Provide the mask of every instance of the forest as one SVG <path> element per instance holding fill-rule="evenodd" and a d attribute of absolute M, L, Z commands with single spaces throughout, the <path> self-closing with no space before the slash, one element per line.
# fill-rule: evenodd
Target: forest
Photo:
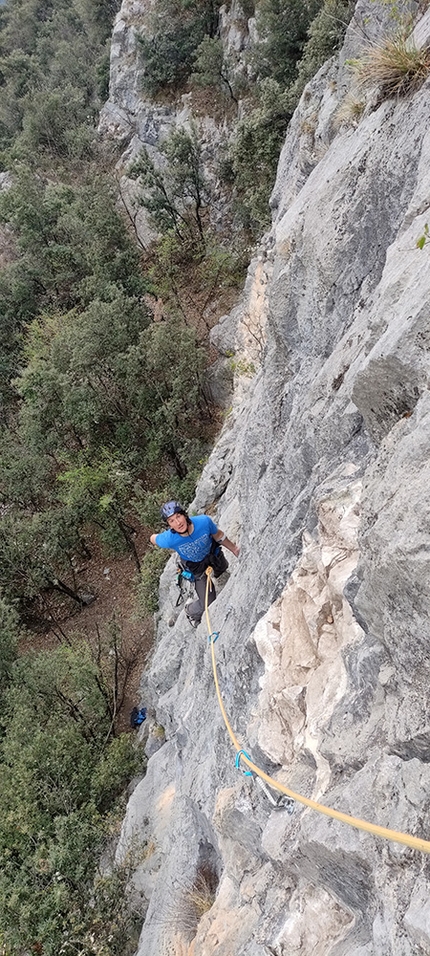
<path fill-rule="evenodd" d="M 225 310 L 241 289 L 250 252 L 270 219 L 268 203 L 281 144 L 295 105 L 308 78 L 340 43 L 354 4 L 340 0 L 263 0 L 255 7 L 246 0 L 245 16 L 255 16 L 260 40 L 252 51 L 247 80 L 237 75 L 222 50 L 218 33 L 219 4 L 205 0 L 160 0 L 154 5 L 151 42 L 140 37 L 141 55 L 146 64 L 142 95 L 173 98 L 193 84 L 216 91 L 217 108 L 235 112 L 239 99 L 246 105 L 219 163 L 230 211 L 223 230 L 215 230 L 210 218 L 211 185 L 205 175 L 197 129 L 176 131 L 163 146 L 166 167 L 157 170 L 145 150 L 130 172 L 141 188 L 141 201 L 158 235 L 151 250 L 143 250 L 118 200 L 117 147 L 97 136 L 99 110 L 108 96 L 110 36 L 119 1 L 110 0 L 8 0 L 0 11 L 0 662 L 1 683 L 0 752 L 2 813 L 0 827 L 0 947 L 4 956 L 33 952 L 53 956 L 126 956 L 135 949 L 139 922 L 124 893 L 128 868 L 115 869 L 109 857 L 132 776 L 144 772 L 144 756 L 124 728 L 124 705 L 132 661 L 116 619 L 90 633 L 63 624 L 98 598 L 91 586 L 92 567 L 123 553 L 131 555 L 137 612 L 151 620 L 162 557 L 140 546 L 141 533 L 158 521 L 158 506 L 166 495 L 192 501 L 196 480 L 222 420 L 206 389 L 206 373 L 211 360 L 206 307 L 213 297 Z M 85 563 L 90 587 L 81 588 L 78 570 Z M 163 301 L 162 319 L 154 321 L 153 302 Z"/>

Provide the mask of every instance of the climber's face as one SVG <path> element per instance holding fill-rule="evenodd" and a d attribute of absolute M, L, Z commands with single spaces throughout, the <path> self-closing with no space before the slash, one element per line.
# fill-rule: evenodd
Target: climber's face
<path fill-rule="evenodd" d="M 181 534 L 186 533 L 188 529 L 187 520 L 183 514 L 176 513 L 167 519 L 168 524 L 171 529 Z"/>

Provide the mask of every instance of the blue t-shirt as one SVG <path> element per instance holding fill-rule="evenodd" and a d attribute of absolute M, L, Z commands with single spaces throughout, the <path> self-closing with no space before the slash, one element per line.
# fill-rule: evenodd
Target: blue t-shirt
<path fill-rule="evenodd" d="M 186 561 L 199 562 L 209 554 L 212 544 L 212 535 L 217 534 L 218 528 L 208 515 L 192 516 L 193 529 L 192 533 L 186 536 L 175 533 L 170 529 L 157 534 L 155 539 L 157 546 L 174 550 Z"/>

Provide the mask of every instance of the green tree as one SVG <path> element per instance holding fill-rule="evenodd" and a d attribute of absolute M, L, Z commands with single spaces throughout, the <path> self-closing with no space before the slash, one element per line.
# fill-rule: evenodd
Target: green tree
<path fill-rule="evenodd" d="M 103 446 L 125 451 L 137 448 L 144 439 L 145 421 L 139 425 L 133 407 L 134 397 L 128 394 L 127 373 L 128 354 L 148 325 L 147 311 L 138 300 L 120 295 L 110 302 L 93 301 L 89 308 L 79 314 L 75 311 L 35 321 L 29 329 L 26 351 L 27 364 L 16 385 L 23 400 L 21 411 L 21 432 L 25 446 L 53 455 L 59 465 L 61 450 L 69 449 L 78 452 L 86 448 L 88 460 Z M 144 375 L 141 388 L 145 392 Z"/>
<path fill-rule="evenodd" d="M 185 478 L 202 454 L 205 437 L 205 415 L 207 411 L 203 398 L 201 382 L 207 359 L 204 349 L 197 344 L 196 333 L 193 328 L 184 327 L 177 319 L 150 326 L 141 337 L 139 345 L 129 351 L 128 382 L 130 390 L 134 392 L 136 414 L 139 415 L 140 402 L 144 399 L 151 411 L 151 428 L 148 432 L 145 453 L 145 460 L 148 467 L 158 462 L 173 465 L 179 479 Z M 146 382 L 147 391 L 142 392 L 139 385 L 143 375 Z"/>
<path fill-rule="evenodd" d="M 224 177 L 232 181 L 235 205 L 239 220 L 252 239 L 258 238 L 270 222 L 269 197 L 274 183 L 279 155 L 288 125 L 306 83 L 339 47 L 355 6 L 348 0 L 296 0 L 262 0 L 257 18 L 260 39 L 253 52 L 251 59 L 252 66 L 258 78 L 254 103 L 236 128 L 224 168 Z"/>
<path fill-rule="evenodd" d="M 225 52 L 224 46 L 220 38 L 205 36 L 194 53 L 194 64 L 195 70 L 190 79 L 199 86 L 207 87 L 219 90 L 237 105 L 238 101 L 235 91 L 237 84 L 231 59 Z"/>
<path fill-rule="evenodd" d="M 114 0 L 101 0 L 93 3 L 83 0 L 68 3 L 64 0 L 11 0 L 2 8 L 0 22 L 0 148 L 6 149 L 4 161 L 10 166 L 11 157 L 23 157 L 37 169 L 45 153 L 57 159 L 75 159 L 91 153 L 100 100 L 100 70 L 105 68 L 107 40 L 111 31 L 112 20 L 119 6 Z"/>
<path fill-rule="evenodd" d="M 133 295 L 145 292 L 145 284 L 136 250 L 132 245 L 124 223 L 116 210 L 113 186 L 99 177 L 90 175 L 88 182 L 74 188 L 68 185 L 47 183 L 23 167 L 15 178 L 14 186 L 0 197 L 0 218 L 15 230 L 22 274 L 33 287 L 37 297 L 37 308 L 69 308 L 90 302 L 93 297 L 112 298 L 112 286 Z"/>
<path fill-rule="evenodd" d="M 116 15 L 119 11 L 121 7 L 121 0 L 74 0 L 74 7 L 88 30 L 92 28 L 97 38 L 103 41 L 109 39 L 112 31 L 112 24 Z"/>
<path fill-rule="evenodd" d="M 277 82 L 281 88 L 287 87 L 296 77 L 296 64 L 300 61 L 307 38 L 309 28 L 324 0 L 261 0 L 257 12 L 257 28 L 260 39 L 254 49 L 252 57 L 252 66 L 259 79 L 267 77 Z"/>
<path fill-rule="evenodd" d="M 86 525 L 96 525 L 103 541 L 112 550 L 117 550 L 125 545 L 132 551 L 138 570 L 141 567 L 133 538 L 135 530 L 126 518 L 132 480 L 129 472 L 106 453 L 100 461 L 88 464 L 84 461 L 58 475 L 58 480 L 63 486 L 64 500 L 83 532 Z"/>
<path fill-rule="evenodd" d="M 12 666 L 16 658 L 18 641 L 20 636 L 20 626 L 18 614 L 14 608 L 0 595 L 0 703 L 3 699 L 3 696 L 11 680 L 12 674 Z"/>
<path fill-rule="evenodd" d="M 0 149 L 3 149 L 9 145 L 13 136 L 18 133 L 21 128 L 25 107 L 25 98 L 32 90 L 39 80 L 37 66 L 29 54 L 20 49 L 14 49 L 6 53 L 2 42 L 0 58 Z"/>
<path fill-rule="evenodd" d="M 37 295 L 35 285 L 21 267 L 20 263 L 14 263 L 0 272 L 0 312 L 2 316 L 2 321 L 0 327 L 0 426 L 8 422 L 11 410 L 15 408 L 18 396 L 14 384 L 14 380 L 18 372 L 22 341 L 21 332 L 25 325 L 27 320 L 35 314 L 36 309 Z"/>
<path fill-rule="evenodd" d="M 149 325 L 139 303 L 121 298 L 110 303 L 95 303 L 85 312 L 33 322 L 27 343 L 27 365 L 17 383 L 22 405 L 13 436 L 7 433 L 2 451 L 0 495 L 5 507 L 0 519 L 0 585 L 27 609 L 39 592 L 57 590 L 83 604 L 87 599 L 75 582 L 74 557 L 86 555 L 88 535 L 96 533 L 108 549 L 129 548 L 140 567 L 129 513 L 132 488 L 137 477 L 157 467 L 173 467 L 180 478 L 184 478 L 199 458 L 204 440 L 206 410 L 202 396 L 201 378 L 205 364 L 204 351 L 197 345 L 195 332 L 175 321 Z"/>
<path fill-rule="evenodd" d="M 84 546 L 78 515 L 69 509 L 45 506 L 44 510 L 36 513 L 22 514 L 10 511 L 2 517 L 0 524 L 0 585 L 11 598 L 20 602 L 21 611 L 25 614 L 29 613 L 31 603 L 41 591 L 55 590 L 71 598 L 81 605 L 88 603 L 88 597 L 80 594 L 74 578 L 73 557 L 82 553 Z"/>
<path fill-rule="evenodd" d="M 275 177 L 279 154 L 288 124 L 292 114 L 288 92 L 283 90 L 274 79 L 266 79 L 261 82 L 259 89 L 259 104 L 237 125 L 230 152 L 230 159 L 234 180 L 237 213 L 244 228 L 253 238 L 257 238 L 270 223 L 270 214 L 268 201 Z"/>
<path fill-rule="evenodd" d="M 40 311 L 57 311 L 59 324 L 61 313 L 75 307 L 85 308 L 95 298 L 110 302 L 117 296 L 140 297 L 149 286 L 143 275 L 138 255 L 130 240 L 124 223 L 116 211 L 112 185 L 97 176 L 90 176 L 88 181 L 74 188 L 61 184 L 47 184 L 38 176 L 23 168 L 18 171 L 13 187 L 0 196 L 0 219 L 15 231 L 17 259 L 0 272 L 0 309 L 4 318 L 0 334 L 0 396 L 2 400 L 2 413 L 0 420 L 7 421 L 11 409 L 15 409 L 18 396 L 13 381 L 17 375 L 22 358 L 22 331 Z"/>
<path fill-rule="evenodd" d="M 350 0 L 324 0 L 324 3 L 309 27 L 308 38 L 304 47 L 302 58 L 298 66 L 298 75 L 292 89 L 293 96 L 298 99 L 305 85 L 316 73 L 326 60 L 332 56 L 341 45 L 349 22 L 354 11 L 355 3 Z"/>
<path fill-rule="evenodd" d="M 19 49 L 30 55 L 34 53 L 40 28 L 49 18 L 52 14 L 54 6 L 54 0 L 14 0 L 14 2 L 5 4 L 0 11 L 1 45 L 2 50 L 12 50 Z"/>
<path fill-rule="evenodd" d="M 5 730 L 0 749 L 2 816 L 0 823 L 0 848 L 3 864 L 0 879 L 0 916 L 5 952 L 15 954 L 36 948 L 51 956 L 57 956 L 77 928 L 77 914 L 85 909 L 97 874 L 96 860 L 105 842 L 106 814 L 111 813 L 130 775 L 136 771 L 139 761 L 129 736 L 111 740 L 112 724 L 98 668 L 85 644 L 74 647 L 63 646 L 32 658 L 21 658 L 14 668 L 14 681 L 7 695 L 3 717 Z"/>
<path fill-rule="evenodd" d="M 130 169 L 130 175 L 138 180 L 142 187 L 141 204 L 149 213 L 154 227 L 163 233 L 174 232 L 179 241 L 185 244 L 198 245 L 204 252 L 205 242 L 204 215 L 210 200 L 209 186 L 204 174 L 201 153 L 201 145 L 196 128 L 194 126 L 189 134 L 185 129 L 177 129 L 160 145 L 160 150 L 166 159 L 166 166 L 157 168 L 145 147 Z"/>
<path fill-rule="evenodd" d="M 32 93 L 28 100 L 22 123 L 22 133 L 15 139 L 14 154 L 24 158 L 29 154 L 38 150 L 47 150 L 52 154 L 62 157 L 80 157 L 91 154 L 91 133 L 89 129 L 85 138 L 78 135 L 79 129 L 86 128 L 84 122 L 88 108 L 80 91 L 71 85 L 59 91 L 49 91 L 43 90 Z"/>
<path fill-rule="evenodd" d="M 157 0 L 150 18 L 148 34 L 141 34 L 138 38 L 141 49 L 141 59 L 144 67 L 143 88 L 149 95 L 154 96 L 162 90 L 176 92 L 192 72 L 195 51 L 205 36 L 214 37 L 218 26 L 218 13 L 220 2 L 212 0 Z"/>

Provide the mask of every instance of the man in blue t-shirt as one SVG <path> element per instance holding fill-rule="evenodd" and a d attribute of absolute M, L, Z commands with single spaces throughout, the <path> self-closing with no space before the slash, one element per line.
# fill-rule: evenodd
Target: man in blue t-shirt
<path fill-rule="evenodd" d="M 239 549 L 216 525 L 208 515 L 201 515 L 190 518 L 179 502 L 170 500 L 161 507 L 161 516 L 168 526 L 168 530 L 150 536 L 151 543 L 160 547 L 175 550 L 180 557 L 183 567 L 192 572 L 198 599 L 187 604 L 185 610 L 187 616 L 192 626 L 197 627 L 204 612 L 206 592 L 206 567 L 213 567 L 214 577 L 219 577 L 228 567 L 228 563 L 220 548 L 221 544 L 237 557 L 239 556 Z M 216 594 L 212 581 L 208 596 L 209 605 L 215 600 Z"/>

